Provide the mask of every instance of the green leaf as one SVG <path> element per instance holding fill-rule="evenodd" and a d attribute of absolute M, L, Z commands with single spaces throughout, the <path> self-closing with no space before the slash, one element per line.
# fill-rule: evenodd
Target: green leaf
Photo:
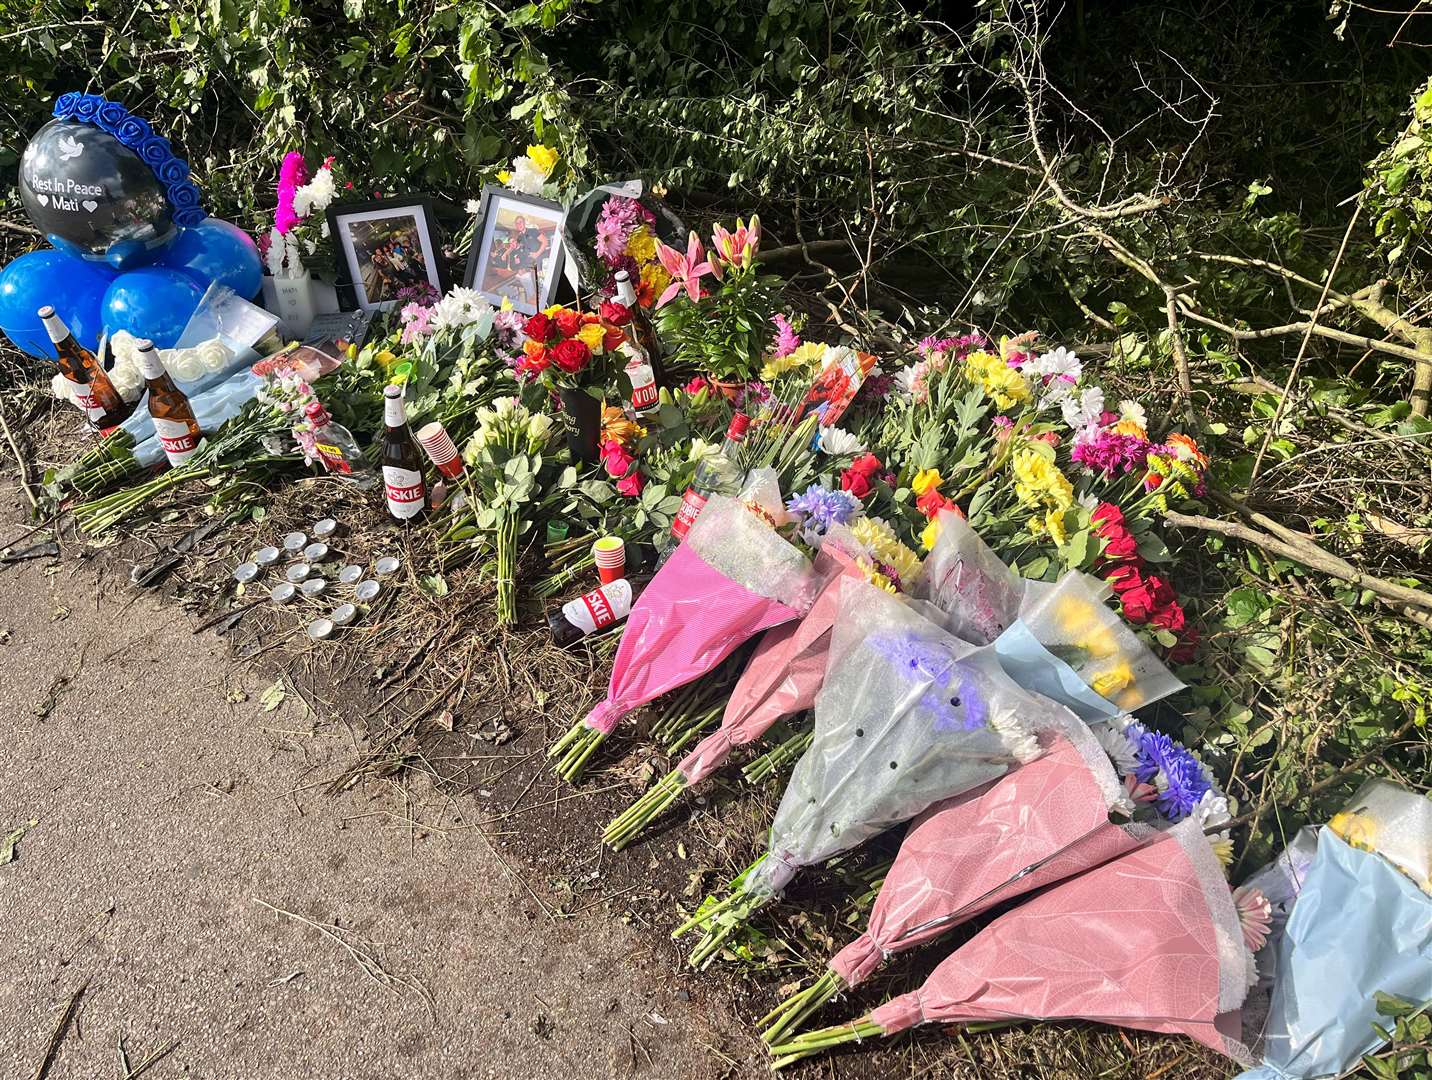
<path fill-rule="evenodd" d="M 283 679 L 281 678 L 264 690 L 260 696 L 259 703 L 262 707 L 264 712 L 271 713 L 277 710 L 286 698 L 286 690 Z"/>
<path fill-rule="evenodd" d="M 4 836 L 0 838 L 0 867 L 15 861 L 17 845 L 27 832 L 39 823 L 34 819 L 22 824 Z"/>

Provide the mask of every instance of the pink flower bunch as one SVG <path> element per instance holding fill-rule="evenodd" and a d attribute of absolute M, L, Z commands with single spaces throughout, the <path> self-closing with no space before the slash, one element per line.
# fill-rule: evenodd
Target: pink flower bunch
<path fill-rule="evenodd" d="M 782 358 L 794 352 L 801 344 L 801 340 L 790 323 L 783 314 L 778 314 L 772 317 L 772 322 L 776 329 L 776 333 L 773 344 L 773 357 Z"/>
<path fill-rule="evenodd" d="M 300 220 L 294 208 L 294 198 L 298 188 L 308 180 L 307 168 L 302 153 L 298 151 L 291 151 L 285 155 L 281 167 L 277 190 L 278 203 L 275 214 L 275 227 L 280 234 L 287 234 Z"/>
<path fill-rule="evenodd" d="M 1144 468 L 1151 446 L 1148 440 L 1131 435 L 1121 434 L 1107 428 L 1100 431 L 1091 439 L 1082 439 L 1075 444 L 1070 458 L 1090 472 L 1111 475 L 1122 472 L 1126 474 Z"/>
<path fill-rule="evenodd" d="M 609 476 L 616 481 L 616 490 L 625 497 L 634 498 L 640 495 L 645 484 L 645 478 L 638 469 L 634 467 L 636 459 L 621 443 L 614 439 L 608 439 L 601 446 L 601 455 L 603 464 Z"/>
<path fill-rule="evenodd" d="M 431 326 L 433 307 L 414 301 L 409 303 L 402 308 L 399 315 L 402 326 L 401 343 L 406 345 L 432 334 L 435 328 Z"/>
<path fill-rule="evenodd" d="M 987 346 L 988 340 L 978 332 L 954 337 L 940 338 L 930 335 L 920 341 L 916 347 L 921 357 L 927 359 L 936 354 L 953 355 L 956 360 L 963 360 L 969 353 Z"/>
<path fill-rule="evenodd" d="M 718 279 L 722 277 L 722 266 L 735 270 L 747 269 L 752 266 L 760 243 L 761 229 L 758 215 L 753 215 L 749 225 L 738 217 L 735 231 L 728 230 L 718 223 L 713 227 L 712 240 L 712 252 L 716 257 L 711 260 L 713 272 Z"/>
<path fill-rule="evenodd" d="M 604 203 L 596 225 L 596 253 L 614 270 L 623 268 L 616 265 L 614 261 L 625 256 L 627 242 L 632 232 L 643 224 L 654 226 L 656 216 L 638 200 L 614 194 Z M 632 267 L 626 267 L 631 273 Z"/>

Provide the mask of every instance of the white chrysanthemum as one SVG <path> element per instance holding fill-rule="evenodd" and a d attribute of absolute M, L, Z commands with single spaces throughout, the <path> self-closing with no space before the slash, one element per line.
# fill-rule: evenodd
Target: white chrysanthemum
<path fill-rule="evenodd" d="M 1194 817 L 1205 827 L 1221 825 L 1231 820 L 1231 816 L 1227 798 L 1214 789 L 1205 792 L 1191 812 L 1190 816 Z"/>
<path fill-rule="evenodd" d="M 506 186 L 511 189 L 520 193 L 535 195 L 540 194 L 546 181 L 546 174 L 540 171 L 530 159 L 525 156 L 514 159 Z"/>
<path fill-rule="evenodd" d="M 1061 410 L 1066 424 L 1080 434 L 1091 428 L 1097 429 L 1098 420 L 1105 408 L 1105 400 L 1103 391 L 1099 386 L 1085 388 L 1077 395 L 1072 394 L 1061 402 Z"/>
<path fill-rule="evenodd" d="M 915 365 L 900 369 L 893 377 L 895 390 L 906 398 L 913 395 L 914 382 L 917 372 Z"/>
<path fill-rule="evenodd" d="M 268 245 L 265 254 L 265 260 L 266 266 L 271 276 L 278 277 L 283 276 L 285 245 L 283 236 L 275 226 L 270 232 Z"/>
<path fill-rule="evenodd" d="M 304 267 L 299 246 L 298 238 L 294 233 L 290 232 L 285 239 L 284 251 L 285 265 L 284 275 L 290 278 L 300 278 L 304 272 Z"/>
<path fill-rule="evenodd" d="M 1057 405 L 1062 407 L 1064 402 L 1072 400 L 1076 384 L 1057 377 L 1042 388 L 1037 404 L 1037 411 L 1042 411 Z"/>
<path fill-rule="evenodd" d="M 821 429 L 819 438 L 820 450 L 829 456 L 854 456 L 864 452 L 866 448 L 855 435 L 839 427 L 827 427 Z"/>
<path fill-rule="evenodd" d="M 469 214 L 476 215 L 480 212 L 481 204 L 478 199 L 468 199 L 465 205 L 465 209 Z"/>
<path fill-rule="evenodd" d="M 308 183 L 301 186 L 295 191 L 293 202 L 294 213 L 301 219 L 316 211 L 321 212 L 328 207 L 336 195 L 336 185 L 331 169 L 324 167 L 319 169 Z"/>
<path fill-rule="evenodd" d="M 1039 356 L 1030 365 L 1034 373 L 1047 379 L 1052 378 L 1058 381 L 1069 383 L 1077 383 L 1082 375 L 1082 365 L 1075 354 L 1066 347 L 1061 346 Z"/>
<path fill-rule="evenodd" d="M 1124 733 L 1123 728 L 1116 720 L 1111 722 L 1091 725 L 1090 729 L 1120 776 L 1129 775 L 1138 763 L 1136 748 Z"/>
<path fill-rule="evenodd" d="M 1147 417 L 1143 406 L 1137 402 L 1130 400 L 1122 400 L 1120 404 L 1120 420 L 1132 420 L 1141 428 L 1147 429 Z"/>

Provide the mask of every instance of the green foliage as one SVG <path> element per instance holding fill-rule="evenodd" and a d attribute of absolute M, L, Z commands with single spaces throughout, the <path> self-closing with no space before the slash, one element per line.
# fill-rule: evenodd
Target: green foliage
<path fill-rule="evenodd" d="M 1382 1051 L 1364 1056 L 1363 1066 L 1356 1075 L 1381 1080 L 1432 1080 L 1432 1017 L 1429 1013 L 1432 1001 L 1420 1005 L 1394 995 L 1376 992 L 1378 1014 L 1392 1021 L 1392 1026 L 1374 1024 L 1375 1030 L 1389 1046 Z"/>

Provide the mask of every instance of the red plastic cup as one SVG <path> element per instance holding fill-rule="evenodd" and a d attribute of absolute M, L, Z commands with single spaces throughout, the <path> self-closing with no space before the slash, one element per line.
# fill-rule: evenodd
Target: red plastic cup
<path fill-rule="evenodd" d="M 620 537 L 606 536 L 595 541 L 591 549 L 601 583 L 608 584 L 625 576 L 625 551 L 624 542 Z"/>
<path fill-rule="evenodd" d="M 453 441 L 441 423 L 434 421 L 424 426 L 416 433 L 416 437 L 442 476 L 449 479 L 459 476 L 464 470 L 463 464 Z"/>

